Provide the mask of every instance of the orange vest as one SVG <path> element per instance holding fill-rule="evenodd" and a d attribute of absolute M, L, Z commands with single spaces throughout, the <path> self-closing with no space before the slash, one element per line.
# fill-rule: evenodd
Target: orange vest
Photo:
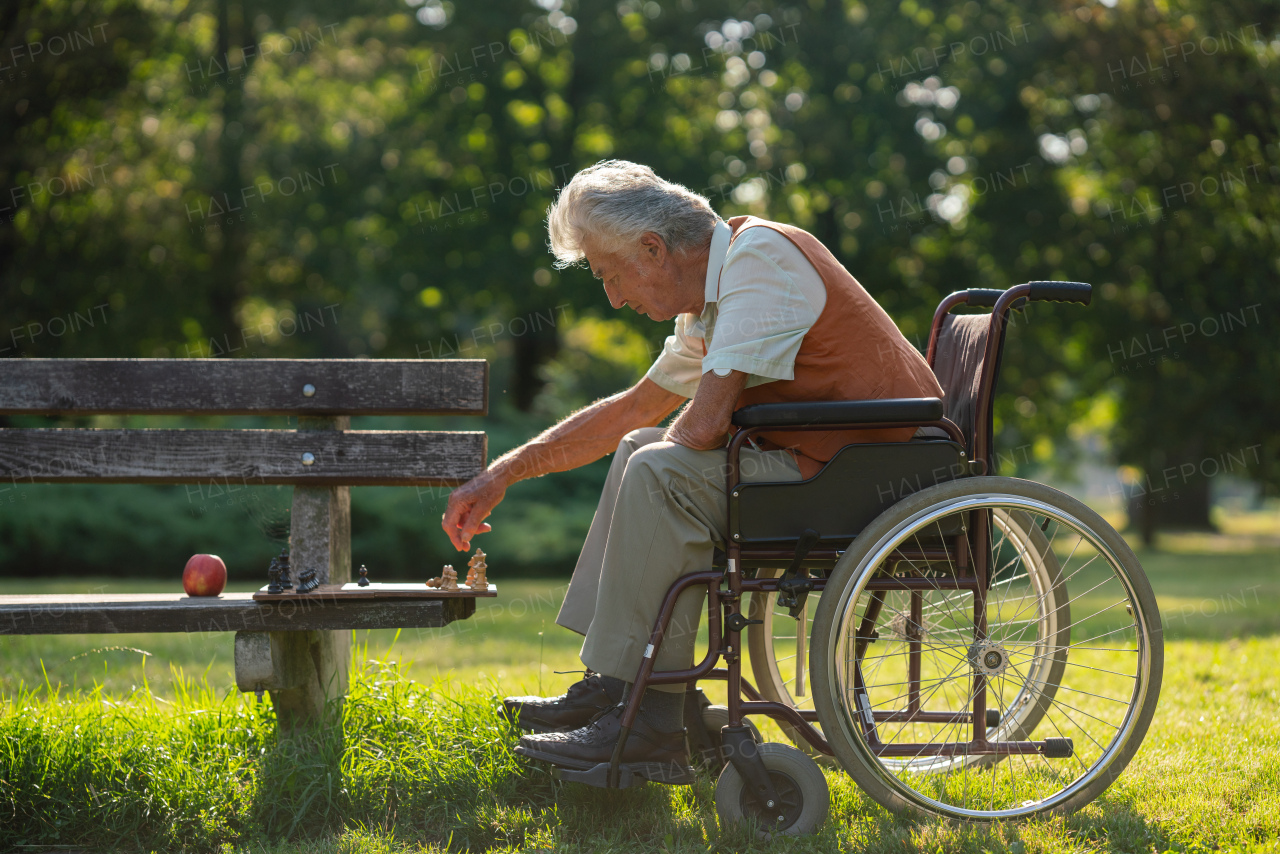
<path fill-rule="evenodd" d="M 760 403 L 932 397 L 943 398 L 943 391 L 926 361 L 901 333 L 891 318 L 818 239 L 798 227 L 742 215 L 727 220 L 733 235 L 731 242 L 750 227 L 768 227 L 787 237 L 817 270 L 827 291 L 823 311 L 803 339 L 795 361 L 793 379 L 773 381 L 743 390 L 734 409 Z M 844 431 L 773 431 L 755 435 L 762 447 L 785 448 L 792 450 L 804 478 L 811 477 L 845 445 L 860 442 L 908 441 L 916 431 L 914 427 Z"/>

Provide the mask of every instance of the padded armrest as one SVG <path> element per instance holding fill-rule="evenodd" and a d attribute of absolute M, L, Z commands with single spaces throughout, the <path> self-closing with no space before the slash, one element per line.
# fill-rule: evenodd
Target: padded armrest
<path fill-rule="evenodd" d="M 927 422 L 940 420 L 944 413 L 943 402 L 937 398 L 906 398 L 850 401 L 827 401 L 757 404 L 744 407 L 733 413 L 732 423 L 740 427 L 791 426 L 822 424 L 894 422 Z"/>

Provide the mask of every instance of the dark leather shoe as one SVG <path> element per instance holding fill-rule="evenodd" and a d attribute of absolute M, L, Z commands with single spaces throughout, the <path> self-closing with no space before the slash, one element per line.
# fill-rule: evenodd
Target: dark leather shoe
<path fill-rule="evenodd" d="M 571 686 L 563 696 L 549 698 L 530 696 L 504 698 L 503 705 L 507 716 L 522 729 L 538 733 L 564 732 L 582 727 L 598 714 L 615 704 L 605 689 L 599 674 L 591 673 Z"/>
<path fill-rule="evenodd" d="M 621 732 L 622 705 L 618 704 L 600 715 L 588 725 L 570 732 L 524 735 L 515 749 L 517 754 L 574 770 L 588 770 L 602 763 L 609 763 Z M 626 742 L 621 760 L 634 774 L 656 782 L 686 784 L 694 781 L 693 771 L 688 762 L 684 729 L 672 732 L 658 732 L 638 716 Z"/>

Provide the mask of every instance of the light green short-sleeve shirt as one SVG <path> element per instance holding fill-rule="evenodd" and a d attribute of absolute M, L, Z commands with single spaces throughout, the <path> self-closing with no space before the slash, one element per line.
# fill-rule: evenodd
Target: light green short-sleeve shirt
<path fill-rule="evenodd" d="M 804 336 L 820 316 L 826 300 L 826 289 L 817 271 L 787 237 L 768 227 L 749 228 L 730 244 L 731 228 L 722 220 L 713 231 L 706 281 L 705 306 L 700 316 L 689 313 L 676 315 L 674 331 L 646 375 L 659 386 L 688 398 L 694 397 L 702 374 L 712 369 L 721 377 L 736 369 L 748 374 L 747 387 L 794 378 L 794 362 Z"/>

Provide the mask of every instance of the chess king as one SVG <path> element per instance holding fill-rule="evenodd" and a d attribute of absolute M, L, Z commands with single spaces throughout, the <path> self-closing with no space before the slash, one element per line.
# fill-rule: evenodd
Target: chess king
<path fill-rule="evenodd" d="M 516 752 L 574 768 L 609 761 L 621 727 L 618 703 L 636 673 L 668 586 L 681 576 L 707 569 L 728 528 L 724 472 L 732 413 L 745 405 L 768 402 L 943 397 L 932 371 L 880 306 L 814 236 L 792 226 L 747 216 L 721 220 L 705 197 L 662 179 L 646 166 L 617 160 L 601 162 L 574 175 L 547 212 L 551 249 L 560 268 L 585 262 L 600 281 L 613 309 L 629 309 L 675 327 L 652 366 L 638 383 L 572 414 L 529 442 L 502 456 L 451 495 L 441 524 L 457 550 L 468 550 L 511 483 L 577 467 L 614 453 L 603 492 L 556 623 L 584 636 L 580 654 L 588 673 L 559 697 L 508 697 L 504 707 L 526 731 Z M 844 444 L 862 441 L 906 441 L 912 429 L 790 433 L 742 450 L 740 466 L 743 481 L 793 481 L 810 477 Z M 648 688 L 621 761 L 666 763 L 688 770 L 683 728 L 684 685 L 659 685 Z M 690 668 L 704 592 L 692 588 L 681 597 L 655 661 L 657 671 Z M 657 426 L 679 407 L 680 414 L 665 428 Z"/>

